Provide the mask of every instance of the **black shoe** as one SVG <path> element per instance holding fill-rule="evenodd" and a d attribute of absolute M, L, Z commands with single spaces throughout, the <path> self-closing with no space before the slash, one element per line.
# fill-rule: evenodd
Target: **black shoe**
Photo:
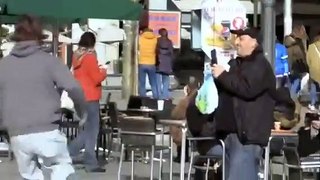
<path fill-rule="evenodd" d="M 96 168 L 88 170 L 85 170 L 89 173 L 102 173 L 106 172 L 106 169 L 99 167 Z"/>

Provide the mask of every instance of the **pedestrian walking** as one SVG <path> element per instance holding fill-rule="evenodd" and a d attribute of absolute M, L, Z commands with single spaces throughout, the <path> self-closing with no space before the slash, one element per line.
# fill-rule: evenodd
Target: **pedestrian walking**
<path fill-rule="evenodd" d="M 96 53 L 94 49 L 96 41 L 95 35 L 91 32 L 86 32 L 82 35 L 78 44 L 79 46 L 78 50 L 74 54 L 73 61 L 72 63 L 74 76 L 78 81 L 84 91 L 86 103 L 86 108 L 88 113 L 88 117 L 83 129 L 76 138 L 71 142 L 69 146 L 70 154 L 75 160 L 79 159 L 81 149 L 85 148 L 83 159 L 87 172 L 105 172 L 105 169 L 99 166 L 99 164 L 95 154 L 95 148 L 99 132 L 100 118 L 100 106 L 99 101 L 101 97 L 102 93 L 102 87 L 101 83 L 106 77 L 106 69 L 102 67 L 99 67 Z"/>
<path fill-rule="evenodd" d="M 58 130 L 58 126 L 52 122 L 61 120 L 60 99 L 60 90 L 65 90 L 74 102 L 76 111 L 83 124 L 86 118 L 86 113 L 84 95 L 82 89 L 73 77 L 66 65 L 63 64 L 61 60 L 43 51 L 40 46 L 45 38 L 41 24 L 38 18 L 30 16 L 23 16 L 16 24 L 14 33 L 12 38 L 16 43 L 11 52 L 8 56 L 4 57 L 0 64 L 0 124 L 7 128 L 10 136 L 11 147 L 17 161 L 19 172 L 23 179 L 33 180 L 43 180 L 44 177 L 36 162 L 34 157 L 42 158 L 46 167 L 52 170 L 51 175 L 51 180 L 65 180 L 75 172 L 72 163 L 67 147 L 67 139 L 65 135 Z"/>

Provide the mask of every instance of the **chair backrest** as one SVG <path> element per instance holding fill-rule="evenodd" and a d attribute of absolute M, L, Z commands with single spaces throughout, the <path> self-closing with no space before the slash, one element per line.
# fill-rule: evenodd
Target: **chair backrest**
<path fill-rule="evenodd" d="M 279 138 L 274 137 L 270 142 L 270 154 L 273 156 L 282 156 L 282 150 L 285 144 L 286 143 L 284 138 L 281 137 Z"/>
<path fill-rule="evenodd" d="M 111 93 L 109 92 L 106 99 L 106 104 L 108 104 L 111 100 Z"/>
<path fill-rule="evenodd" d="M 172 102 L 172 100 L 164 100 L 164 105 L 163 110 L 157 113 L 159 119 L 171 119 L 171 113 L 175 106 Z"/>
<path fill-rule="evenodd" d="M 156 131 L 156 127 L 155 120 L 151 118 L 147 117 L 135 116 L 127 116 L 123 118 L 122 118 L 119 123 L 120 135 L 122 143 L 126 145 L 141 146 L 148 146 L 155 145 L 156 141 L 155 136 Z"/>
<path fill-rule="evenodd" d="M 297 151 L 297 147 L 293 146 L 284 146 L 283 148 L 283 152 L 286 159 L 287 163 L 288 164 L 296 166 L 300 166 L 300 161 L 299 156 Z"/>
<path fill-rule="evenodd" d="M 141 106 L 145 106 L 151 109 L 157 109 L 157 101 L 158 100 L 147 97 L 135 96 L 134 96 L 130 96 L 127 107 L 127 109 L 140 109 Z"/>
<path fill-rule="evenodd" d="M 118 119 L 119 113 L 117 108 L 117 104 L 114 102 L 109 102 L 108 105 L 108 115 L 110 118 L 110 124 L 112 128 L 116 128 L 118 127 L 118 123 L 119 117 Z"/>

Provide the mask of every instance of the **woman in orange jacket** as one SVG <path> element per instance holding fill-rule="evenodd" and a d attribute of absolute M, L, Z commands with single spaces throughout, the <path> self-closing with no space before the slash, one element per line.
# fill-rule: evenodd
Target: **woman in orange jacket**
<path fill-rule="evenodd" d="M 101 97 L 102 91 L 101 87 L 101 83 L 106 77 L 106 69 L 99 67 L 97 57 L 94 48 L 96 41 L 95 35 L 90 32 L 85 32 L 81 37 L 79 44 L 79 49 L 75 53 L 73 59 L 72 65 L 73 65 L 74 76 L 80 84 L 84 92 L 87 103 L 88 118 L 84 126 L 84 130 L 80 132 L 77 138 L 70 143 L 69 149 L 71 157 L 76 158 L 79 154 L 81 149 L 85 147 L 84 160 L 85 167 L 88 172 L 105 172 L 105 169 L 99 167 L 98 162 L 95 155 L 95 147 L 97 138 L 99 131 L 99 123 L 100 119 L 99 114 L 100 108 L 99 101 Z"/>

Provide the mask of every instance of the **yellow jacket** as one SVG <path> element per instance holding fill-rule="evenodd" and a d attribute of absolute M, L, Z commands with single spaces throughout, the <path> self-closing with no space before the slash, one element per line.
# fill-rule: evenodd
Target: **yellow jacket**
<path fill-rule="evenodd" d="M 320 83 L 320 41 L 318 41 L 310 45 L 309 46 L 307 53 L 307 61 L 309 68 L 310 77 L 317 82 Z"/>
<path fill-rule="evenodd" d="M 139 64 L 148 65 L 155 65 L 156 63 L 156 51 L 157 39 L 156 35 L 152 32 L 145 32 L 141 34 L 139 38 Z"/>

